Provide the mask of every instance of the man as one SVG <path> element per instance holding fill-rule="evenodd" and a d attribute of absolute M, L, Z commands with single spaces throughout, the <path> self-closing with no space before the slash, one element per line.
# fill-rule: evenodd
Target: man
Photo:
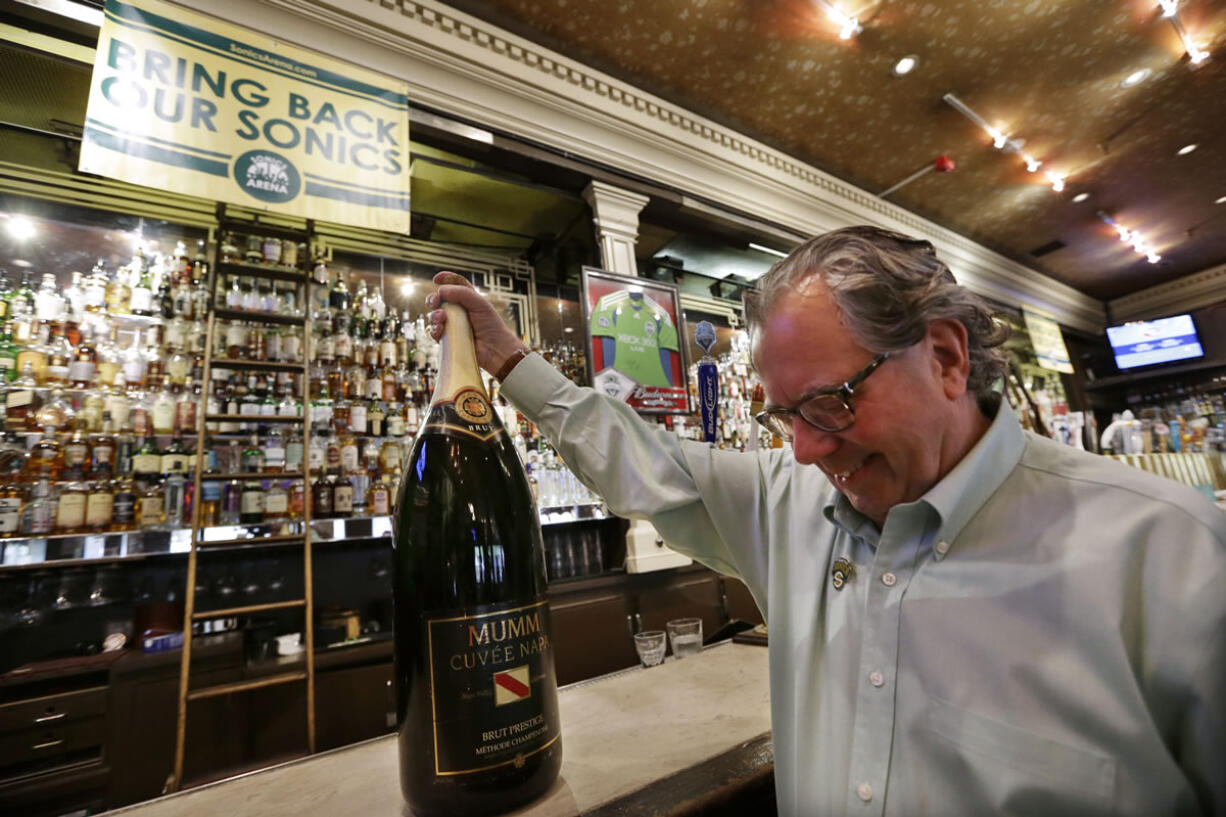
<path fill-rule="evenodd" d="M 502 393 L 540 426 L 578 476 L 602 494 L 615 514 L 650 519 L 671 546 L 746 582 L 769 622 L 772 714 L 778 806 L 782 815 L 1226 815 L 1226 516 L 1191 489 L 1027 433 L 992 388 L 1001 371 L 999 331 L 982 302 L 957 284 L 929 244 L 868 226 L 819 235 L 773 267 L 746 304 L 756 364 L 768 397 L 762 420 L 792 444 L 791 451 L 723 452 L 675 437 L 593 390 L 576 387 L 521 345 L 482 298 L 440 274 L 439 296 L 468 308 L 476 334 L 479 363 L 504 380 Z"/>

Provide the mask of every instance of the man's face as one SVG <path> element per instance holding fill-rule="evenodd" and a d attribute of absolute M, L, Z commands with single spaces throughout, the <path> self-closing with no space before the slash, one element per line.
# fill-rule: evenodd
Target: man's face
<path fill-rule="evenodd" d="M 894 354 L 857 387 L 850 402 L 855 413 L 852 427 L 840 432 L 822 432 L 798 417 L 794 422 L 793 454 L 799 463 L 817 465 L 854 507 L 881 525 L 889 508 L 919 498 L 940 479 L 951 464 L 942 462 L 942 447 L 955 416 L 929 336 L 918 344 Z M 819 389 L 836 388 L 872 361 L 876 354 L 859 345 L 842 323 L 840 313 L 821 280 L 810 279 L 797 294 L 773 309 L 762 323 L 754 357 L 767 395 L 767 405 L 794 408 Z"/>

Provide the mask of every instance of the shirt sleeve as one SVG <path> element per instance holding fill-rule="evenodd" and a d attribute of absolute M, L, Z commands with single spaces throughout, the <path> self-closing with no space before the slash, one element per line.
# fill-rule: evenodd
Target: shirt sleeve
<path fill-rule="evenodd" d="M 686 440 L 640 417 L 625 404 L 590 389 L 574 385 L 539 355 L 533 354 L 520 361 L 503 384 L 501 393 L 538 426 L 578 478 L 601 495 L 612 512 L 623 517 L 648 519 L 670 546 L 725 574 L 740 576 L 747 584 L 765 613 L 767 565 L 764 471 L 781 467 L 780 451 L 749 453 L 716 450 L 703 443 Z"/>

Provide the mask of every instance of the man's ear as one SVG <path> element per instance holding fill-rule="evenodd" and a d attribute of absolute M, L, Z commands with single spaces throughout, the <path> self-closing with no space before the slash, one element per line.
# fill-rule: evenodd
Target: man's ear
<path fill-rule="evenodd" d="M 928 325 L 927 336 L 933 356 L 933 363 L 941 382 L 943 390 L 949 399 L 956 399 L 965 394 L 970 371 L 970 359 L 968 347 L 968 333 L 965 326 L 959 321 L 952 319 L 936 319 Z"/>

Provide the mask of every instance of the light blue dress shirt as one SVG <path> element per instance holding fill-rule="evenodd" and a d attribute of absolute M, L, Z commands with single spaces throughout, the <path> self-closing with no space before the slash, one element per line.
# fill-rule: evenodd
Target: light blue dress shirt
<path fill-rule="evenodd" d="M 613 513 L 651 520 L 670 546 L 746 583 L 769 622 L 772 718 L 779 814 L 835 816 L 1154 815 L 1226 815 L 1226 516 L 1194 490 L 1095 455 L 1076 451 L 1023 431 L 1006 404 L 973 450 L 920 500 L 891 508 L 881 532 L 838 494 L 817 467 L 798 465 L 787 448 L 745 454 L 711 449 L 641 420 L 625 405 L 571 383 L 538 355 L 530 355 L 509 374 L 501 392 L 540 427 L 578 477 L 603 496 Z M 854 566 L 853 577 L 837 590 L 831 574 L 840 558 Z"/>

